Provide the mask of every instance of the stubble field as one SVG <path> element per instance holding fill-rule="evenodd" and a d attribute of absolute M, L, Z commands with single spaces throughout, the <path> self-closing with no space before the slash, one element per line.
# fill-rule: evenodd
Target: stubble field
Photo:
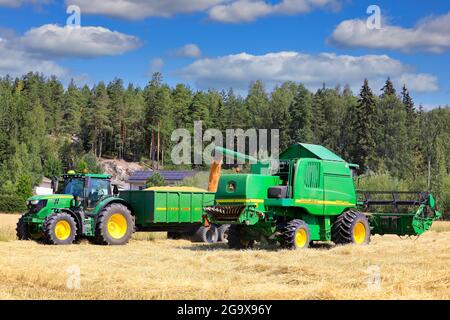
<path fill-rule="evenodd" d="M 86 242 L 70 246 L 46 246 L 30 241 L 16 241 L 14 229 L 18 215 L 0 214 L 0 299 L 323 299 L 450 299 L 450 222 L 436 222 L 433 230 L 416 239 L 401 239 L 396 236 L 374 236 L 370 245 L 362 247 L 350 246 L 317 245 L 313 248 L 299 251 L 275 250 L 271 248 L 236 251 L 229 250 L 225 244 L 208 245 L 191 243 L 185 240 L 167 240 L 164 233 L 136 234 L 128 245 L 116 247 L 93 246 Z"/>

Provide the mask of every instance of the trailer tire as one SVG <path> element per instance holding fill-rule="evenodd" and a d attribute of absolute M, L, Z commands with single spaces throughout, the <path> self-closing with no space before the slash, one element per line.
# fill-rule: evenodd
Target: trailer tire
<path fill-rule="evenodd" d="M 25 214 L 23 214 L 19 219 L 16 226 L 16 235 L 18 239 L 19 240 L 23 241 L 24 240 L 29 240 L 31 239 L 31 235 L 28 229 L 28 226 L 26 222 L 25 223 L 25 219 L 28 215 L 27 213 Z"/>
<path fill-rule="evenodd" d="M 228 233 L 228 245 L 230 249 L 234 249 L 238 250 L 252 248 L 254 244 L 254 240 L 245 240 L 245 226 L 241 225 L 233 225 L 235 224 L 229 226 Z"/>
<path fill-rule="evenodd" d="M 281 230 L 281 246 L 286 249 L 294 250 L 299 249 L 304 249 L 309 247 L 311 241 L 310 238 L 310 231 L 307 223 L 299 219 L 295 219 L 288 222 Z"/>
<path fill-rule="evenodd" d="M 369 244 L 371 235 L 370 226 L 369 222 L 367 218 L 363 213 L 353 210 L 349 210 L 338 216 L 332 227 L 332 241 L 336 244 L 349 244 L 351 243 L 359 245 L 365 245 Z"/>
<path fill-rule="evenodd" d="M 100 212 L 97 219 L 95 230 L 95 237 L 91 239 L 91 242 L 101 245 L 124 245 L 130 240 L 134 230 L 134 220 L 129 209 L 123 205 L 118 203 L 114 203 L 109 205 Z"/>
<path fill-rule="evenodd" d="M 50 215 L 46 218 L 42 226 L 43 239 L 42 239 L 45 244 L 58 245 L 68 245 L 73 243 L 77 235 L 77 225 L 75 221 L 72 216 L 65 212 L 61 212 Z"/>
<path fill-rule="evenodd" d="M 218 241 L 221 242 L 227 242 L 228 240 L 228 233 L 230 226 L 229 224 L 224 224 L 226 225 L 221 225 L 218 229 Z"/>
<path fill-rule="evenodd" d="M 202 226 L 198 228 L 194 235 L 194 242 L 215 243 L 218 241 L 218 230 L 216 226 L 215 225 L 211 225 L 208 227 Z"/>

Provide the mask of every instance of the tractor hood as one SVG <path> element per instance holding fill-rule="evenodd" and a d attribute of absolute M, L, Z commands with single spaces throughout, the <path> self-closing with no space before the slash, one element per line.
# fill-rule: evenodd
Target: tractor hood
<path fill-rule="evenodd" d="M 53 195 L 39 195 L 33 196 L 27 199 L 27 202 L 44 200 L 57 199 L 73 199 L 74 197 L 73 195 L 67 194 L 55 194 Z"/>
<path fill-rule="evenodd" d="M 73 195 L 67 194 L 56 194 L 54 195 L 48 195 L 34 196 L 27 199 L 27 205 L 29 213 L 35 215 L 40 218 L 44 218 L 51 213 L 54 209 L 64 209 L 73 207 L 74 199 Z"/>

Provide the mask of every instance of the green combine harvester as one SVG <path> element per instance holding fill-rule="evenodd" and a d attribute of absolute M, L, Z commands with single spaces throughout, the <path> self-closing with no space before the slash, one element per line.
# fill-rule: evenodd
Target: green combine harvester
<path fill-rule="evenodd" d="M 420 235 L 431 227 L 433 222 L 442 216 L 437 210 L 433 195 L 426 192 L 384 192 L 356 191 L 354 183 L 358 166 L 347 162 L 323 146 L 299 143 L 293 145 L 281 153 L 276 171 L 271 173 L 271 161 L 252 163 L 250 174 L 227 174 L 220 177 L 215 198 L 215 206 L 205 207 L 204 224 L 231 224 L 228 233 L 228 244 L 230 248 L 239 249 L 252 247 L 255 242 L 278 243 L 285 249 L 307 248 L 313 241 L 331 241 L 337 244 L 353 244 L 361 245 L 369 243 L 371 234 L 395 234 L 401 236 Z M 233 151 L 217 147 L 215 151 L 229 157 L 255 161 L 256 159 Z"/>
<path fill-rule="evenodd" d="M 53 181 L 55 195 L 35 196 L 27 200 L 28 211 L 18 220 L 16 231 L 19 240 L 35 240 L 48 244 L 54 244 L 58 245 L 71 244 L 85 238 L 94 244 L 109 245 L 121 245 L 127 243 L 135 231 L 168 231 L 168 238 L 178 238 L 190 236 L 194 241 L 203 242 L 214 242 L 225 239 L 226 225 L 217 228 L 213 225 L 205 228 L 202 224 L 203 207 L 214 203 L 214 193 L 201 189 L 185 187 L 166 187 L 152 188 L 140 191 L 118 191 L 117 187 L 111 187 L 111 175 L 99 174 L 79 174 L 72 171 L 62 177 L 61 184 L 57 179 Z"/>

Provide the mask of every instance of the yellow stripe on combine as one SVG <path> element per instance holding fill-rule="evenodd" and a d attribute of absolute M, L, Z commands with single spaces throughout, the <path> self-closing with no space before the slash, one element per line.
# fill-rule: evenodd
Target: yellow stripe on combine
<path fill-rule="evenodd" d="M 296 202 L 294 203 L 307 204 L 312 204 L 323 205 L 321 204 L 330 205 L 349 206 L 353 206 L 356 204 L 346 201 L 338 201 L 340 200 L 333 201 L 329 201 L 310 199 L 298 199 L 294 201 Z"/>
<path fill-rule="evenodd" d="M 264 203 L 264 199 L 217 199 L 219 200 L 215 200 L 219 203 Z"/>

